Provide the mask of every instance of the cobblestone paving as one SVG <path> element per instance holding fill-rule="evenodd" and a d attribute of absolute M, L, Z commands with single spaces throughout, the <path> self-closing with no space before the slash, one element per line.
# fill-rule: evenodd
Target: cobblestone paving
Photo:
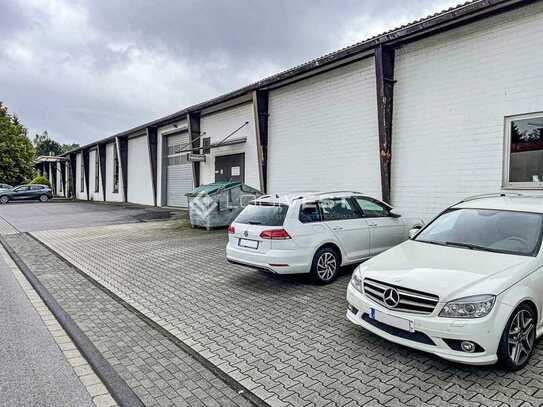
<path fill-rule="evenodd" d="M 38 237 L 95 279 L 168 330 L 268 403 L 272 405 L 315 406 L 399 405 L 524 406 L 543 404 L 543 352 L 541 341 L 529 366 L 520 373 L 507 373 L 495 367 L 467 367 L 448 363 L 432 356 L 389 343 L 350 324 L 345 318 L 345 291 L 350 275 L 344 274 L 332 286 L 313 286 L 298 278 L 284 278 L 227 264 L 224 259 L 225 233 L 221 232 L 210 233 L 198 230 L 180 230 L 168 223 L 114 226 L 34 233 Z"/>
<path fill-rule="evenodd" d="M 164 336 L 108 295 L 106 294 L 29 236 L 21 234 L 6 237 L 9 243 L 60 304 L 70 315 L 114 368 L 147 406 L 250 406 L 249 402 Z"/>
<path fill-rule="evenodd" d="M 6 220 L 2 217 L 0 215 L 0 235 L 5 235 L 14 234 L 18 233 L 17 229 L 16 229 Z"/>

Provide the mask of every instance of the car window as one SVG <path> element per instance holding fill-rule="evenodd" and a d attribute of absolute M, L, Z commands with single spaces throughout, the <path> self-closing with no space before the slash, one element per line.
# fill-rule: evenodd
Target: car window
<path fill-rule="evenodd" d="M 539 250 L 543 229 L 543 215 L 538 213 L 484 209 L 469 209 L 452 209 L 442 214 L 417 235 L 415 240 L 425 242 L 479 250 L 493 251 L 503 253 L 535 256 Z"/>
<path fill-rule="evenodd" d="M 243 210 L 238 216 L 235 221 L 236 223 L 260 225 L 271 226 L 281 226 L 283 225 L 289 206 L 282 204 L 258 203 L 251 203 L 243 209 Z"/>
<path fill-rule="evenodd" d="M 364 213 L 364 217 L 384 217 L 389 216 L 390 209 L 387 207 L 373 200 L 367 198 L 361 197 L 355 197 L 356 201 Z"/>
<path fill-rule="evenodd" d="M 42 186 L 38 185 L 33 185 L 35 186 L 31 186 L 31 190 L 42 190 L 43 188 Z"/>
<path fill-rule="evenodd" d="M 323 219 L 325 221 L 344 220 L 351 219 L 360 218 L 360 214 L 358 212 L 353 206 L 349 200 L 345 198 L 332 198 L 330 199 L 325 199 L 321 200 L 318 204 L 321 210 Z"/>
<path fill-rule="evenodd" d="M 25 191 L 29 190 L 29 187 L 27 186 L 22 186 L 18 187 L 14 190 L 17 192 Z"/>
<path fill-rule="evenodd" d="M 303 223 L 312 223 L 321 221 L 321 217 L 320 213 L 319 208 L 316 202 L 310 202 L 308 203 L 303 203 L 300 207 L 299 220 Z"/>

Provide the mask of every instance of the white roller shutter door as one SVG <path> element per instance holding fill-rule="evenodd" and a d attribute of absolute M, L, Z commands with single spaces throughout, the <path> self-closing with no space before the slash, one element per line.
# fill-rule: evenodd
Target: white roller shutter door
<path fill-rule="evenodd" d="M 186 160 L 186 153 L 179 153 L 182 149 L 186 150 L 189 142 L 189 136 L 187 132 L 182 134 L 167 136 L 167 144 L 168 146 L 166 159 L 167 187 L 166 201 L 167 206 L 178 207 L 188 207 L 188 201 L 185 195 L 193 189 L 193 184 L 192 163 Z"/>

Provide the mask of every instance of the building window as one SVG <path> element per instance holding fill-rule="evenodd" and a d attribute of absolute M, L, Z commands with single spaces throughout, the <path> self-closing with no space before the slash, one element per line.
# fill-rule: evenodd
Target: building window
<path fill-rule="evenodd" d="M 94 189 L 95 193 L 98 193 L 99 191 L 99 185 L 100 179 L 99 174 L 100 176 L 99 161 L 99 155 L 97 149 L 95 152 L 95 177 L 94 184 L 95 182 Z"/>
<path fill-rule="evenodd" d="M 119 166 L 118 155 L 116 146 L 114 146 L 113 171 L 113 193 L 118 193 L 119 191 Z"/>
<path fill-rule="evenodd" d="M 525 189 L 543 188 L 543 113 L 507 117 L 505 121 L 505 133 L 504 182 L 504 187 Z"/>
<path fill-rule="evenodd" d="M 84 164 L 83 156 L 81 156 L 80 167 L 80 192 L 85 192 L 85 187 L 84 183 L 85 183 Z"/>

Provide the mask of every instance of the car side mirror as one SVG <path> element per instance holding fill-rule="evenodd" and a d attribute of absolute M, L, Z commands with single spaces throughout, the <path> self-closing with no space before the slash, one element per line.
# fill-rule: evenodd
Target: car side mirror
<path fill-rule="evenodd" d="M 421 229 L 421 227 L 419 226 L 415 226 L 409 230 L 408 235 L 409 239 L 413 239 L 419 232 Z"/>
<path fill-rule="evenodd" d="M 394 218 L 400 218 L 402 215 L 401 214 L 393 213 L 394 212 L 389 212 L 389 216 L 393 217 Z"/>

